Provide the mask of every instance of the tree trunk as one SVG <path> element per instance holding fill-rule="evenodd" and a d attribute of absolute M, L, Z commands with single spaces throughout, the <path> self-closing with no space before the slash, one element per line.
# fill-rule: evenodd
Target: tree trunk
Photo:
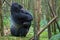
<path fill-rule="evenodd" d="M 36 7 L 37 9 L 36 5 L 37 7 L 36 3 L 36 0 L 33 1 L 33 6 L 34 14 L 33 12 L 34 22 L 34 40 L 38 40 L 38 36 L 37 35 L 38 31 L 37 26 L 38 28 L 37 17 L 37 12 Z"/>
<path fill-rule="evenodd" d="M 52 14 L 48 12 L 50 11 L 49 8 L 48 4 L 49 0 L 45 0 L 46 5 L 45 3 L 46 12 L 47 13 L 46 16 L 47 22 L 48 22 L 51 20 L 50 17 L 51 19 L 50 14 Z M 49 24 L 48 29 L 48 39 L 50 39 L 52 35 L 51 30 L 51 26 Z"/>
<path fill-rule="evenodd" d="M 2 0 L 0 0 L 0 36 L 3 36 L 4 35 L 3 28 L 3 24 L 2 13 Z"/>
<path fill-rule="evenodd" d="M 36 2 L 37 10 L 36 9 L 37 13 L 37 24 L 38 22 L 37 30 L 40 31 L 40 26 L 41 14 L 42 14 L 41 9 L 41 0 L 36 0 L 37 4 Z M 39 40 L 40 37 L 38 35 L 38 40 Z"/>

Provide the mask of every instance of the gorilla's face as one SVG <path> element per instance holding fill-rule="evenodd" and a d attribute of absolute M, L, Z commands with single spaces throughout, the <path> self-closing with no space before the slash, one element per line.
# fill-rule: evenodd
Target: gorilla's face
<path fill-rule="evenodd" d="M 23 8 L 22 6 L 17 3 L 12 3 L 11 7 L 11 11 L 12 10 L 16 12 Z"/>

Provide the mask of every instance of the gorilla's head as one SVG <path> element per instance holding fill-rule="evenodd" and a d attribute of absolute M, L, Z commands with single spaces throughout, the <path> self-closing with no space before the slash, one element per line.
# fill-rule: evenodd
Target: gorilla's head
<path fill-rule="evenodd" d="M 17 3 L 12 3 L 11 8 L 11 10 L 16 11 L 14 12 L 18 11 L 23 8 L 22 6 Z"/>

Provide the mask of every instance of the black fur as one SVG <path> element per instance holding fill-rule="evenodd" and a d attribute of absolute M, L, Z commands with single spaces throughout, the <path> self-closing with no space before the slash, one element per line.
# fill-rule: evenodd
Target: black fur
<path fill-rule="evenodd" d="M 24 38 L 27 34 L 31 25 L 31 22 L 33 19 L 32 15 L 29 13 L 31 12 L 29 12 L 22 7 L 22 6 L 17 3 L 13 3 L 11 6 L 11 34 L 14 36 L 22 36 L 20 37 L 24 36 Z"/>

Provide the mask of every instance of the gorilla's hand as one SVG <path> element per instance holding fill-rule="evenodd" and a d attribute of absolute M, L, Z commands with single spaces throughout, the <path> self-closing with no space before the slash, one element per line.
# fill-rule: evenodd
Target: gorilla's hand
<path fill-rule="evenodd" d="M 24 22 L 23 25 L 25 27 L 30 27 L 31 23 L 32 22 Z"/>
<path fill-rule="evenodd" d="M 28 22 L 24 22 L 23 25 L 25 26 L 31 24 Z"/>

